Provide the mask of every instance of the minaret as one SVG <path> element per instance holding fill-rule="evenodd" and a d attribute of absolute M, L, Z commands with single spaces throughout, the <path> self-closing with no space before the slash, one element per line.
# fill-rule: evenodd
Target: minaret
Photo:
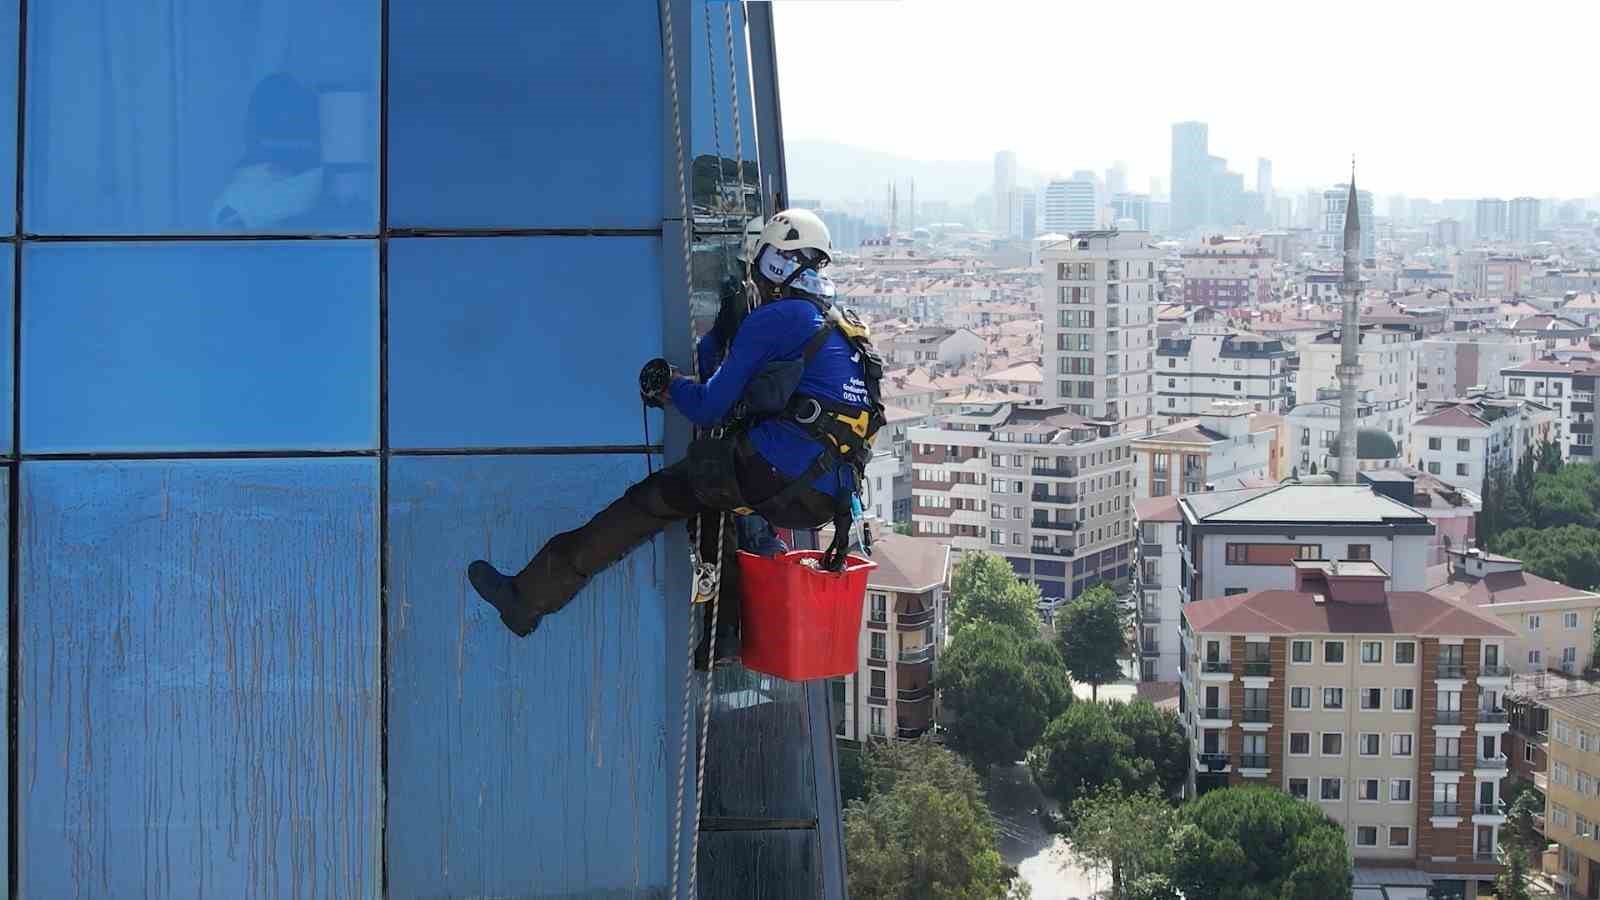
<path fill-rule="evenodd" d="M 1343 274 L 1341 288 L 1344 303 L 1341 336 L 1341 360 L 1335 371 L 1340 384 L 1340 442 L 1338 461 L 1338 483 L 1354 485 L 1357 481 L 1358 460 L 1357 435 L 1357 393 L 1361 372 L 1359 363 L 1360 277 L 1360 260 L 1361 236 L 1354 168 L 1353 162 L 1343 232 Z"/>

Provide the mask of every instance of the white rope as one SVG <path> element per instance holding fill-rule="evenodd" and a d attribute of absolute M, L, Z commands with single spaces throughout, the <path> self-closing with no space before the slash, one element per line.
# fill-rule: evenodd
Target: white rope
<path fill-rule="evenodd" d="M 710 98 L 711 102 L 714 156 L 716 167 L 716 184 L 717 188 L 716 209 L 721 210 L 725 209 L 726 193 L 722 162 L 720 136 L 720 116 L 717 89 L 716 64 L 712 40 L 710 4 L 707 0 L 703 6 L 708 65 L 708 80 L 711 90 Z"/>
<path fill-rule="evenodd" d="M 742 133 L 739 74 L 735 56 L 733 18 L 733 3 L 729 2 L 724 5 L 726 46 L 729 65 L 730 87 L 730 97 L 736 161 L 736 174 L 741 230 L 748 215 L 744 177 L 742 146 Z M 741 14 L 744 9 L 740 3 Z M 719 155 L 719 174 L 721 168 Z"/>

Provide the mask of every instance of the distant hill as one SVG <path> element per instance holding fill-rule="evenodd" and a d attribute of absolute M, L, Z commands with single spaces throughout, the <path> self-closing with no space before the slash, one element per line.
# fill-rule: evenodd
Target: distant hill
<path fill-rule="evenodd" d="M 993 160 L 913 160 L 882 152 L 825 141 L 792 139 L 785 148 L 791 196 L 833 202 L 852 200 L 882 201 L 887 183 L 893 178 L 901 182 L 901 203 L 906 202 L 905 181 L 915 177 L 918 200 L 969 203 L 980 193 L 990 193 L 993 183 Z M 1018 177 L 1033 182 L 1042 181 L 1037 175 L 1023 172 Z"/>

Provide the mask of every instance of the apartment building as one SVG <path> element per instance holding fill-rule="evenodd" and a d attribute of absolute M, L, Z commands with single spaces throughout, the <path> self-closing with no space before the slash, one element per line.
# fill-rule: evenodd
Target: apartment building
<path fill-rule="evenodd" d="M 1482 497 L 1485 479 L 1495 470 L 1510 474 L 1541 437 L 1553 433 L 1556 412 L 1548 406 L 1520 399 L 1491 397 L 1486 395 L 1446 404 L 1434 403 L 1413 423 L 1408 463 L 1450 484 Z"/>
<path fill-rule="evenodd" d="M 1181 335 L 1162 339 L 1157 344 L 1155 370 L 1155 414 L 1169 422 L 1202 412 L 1218 399 L 1244 401 L 1256 412 L 1280 413 L 1286 410 L 1292 397 L 1289 387 L 1290 361 L 1296 354 L 1280 340 L 1213 325 L 1195 325 Z"/>
<path fill-rule="evenodd" d="M 1135 523 L 1138 530 L 1138 564 L 1134 573 L 1134 595 L 1138 600 L 1135 610 L 1135 631 L 1137 638 L 1134 655 L 1140 682 L 1177 681 L 1179 677 L 1181 603 L 1179 599 L 1180 555 L 1178 551 L 1178 531 L 1182 516 L 1176 495 L 1135 500 Z"/>
<path fill-rule="evenodd" d="M 1543 832 L 1546 839 L 1559 844 L 1557 880 L 1570 897 L 1600 898 L 1600 839 L 1595 832 L 1600 826 L 1600 693 L 1593 693 L 1541 696 L 1536 703 L 1548 712 L 1548 740 L 1542 744 L 1549 760 L 1542 786 L 1546 800 Z"/>
<path fill-rule="evenodd" d="M 1040 251 L 1044 297 L 1044 368 L 1049 382 L 1046 393 L 1052 400 L 1084 418 L 1120 422 L 1128 434 L 1149 431 L 1155 338 L 1156 265 L 1163 252 L 1152 246 L 1149 232 L 1083 231 L 1066 240 L 1044 245 Z"/>
<path fill-rule="evenodd" d="M 945 628 L 945 593 L 950 563 L 950 546 L 937 540 L 884 533 L 875 539 L 873 560 L 878 566 L 868 577 L 857 673 L 834 681 L 835 733 L 849 740 L 919 738 L 934 726 L 935 714 L 932 680 Z"/>
<path fill-rule="evenodd" d="M 1531 361 L 1537 356 L 1537 343 L 1531 338 L 1499 332 L 1471 331 L 1446 333 L 1427 337 L 1418 346 L 1417 386 L 1419 402 L 1465 397 L 1473 388 L 1504 391 L 1502 369 Z"/>
<path fill-rule="evenodd" d="M 1423 591 L 1394 589 L 1388 569 L 1372 560 L 1297 559 L 1280 567 L 1294 579 L 1286 588 L 1260 589 L 1195 601 L 1182 607 L 1182 708 L 1192 738 L 1191 787 L 1197 793 L 1226 785 L 1267 784 L 1318 806 L 1343 826 L 1357 866 L 1420 870 L 1442 887 L 1457 887 L 1470 897 L 1497 872 L 1498 831 L 1506 819 L 1500 791 L 1509 764 L 1502 745 L 1509 726 L 1500 698 L 1510 674 L 1499 662 L 1512 632 L 1501 623 Z"/>
<path fill-rule="evenodd" d="M 1600 611 L 1600 594 L 1565 585 L 1524 571 L 1521 561 L 1472 548 L 1449 550 L 1447 568 L 1435 574 L 1429 592 L 1473 609 L 1504 624 L 1516 635 L 1506 643 L 1506 664 L 1517 673 L 1533 674 L 1551 672 L 1575 677 L 1594 666 L 1594 624 Z"/>
<path fill-rule="evenodd" d="M 1268 479 L 1279 433 L 1276 424 L 1263 423 L 1258 428 L 1251 407 L 1241 402 L 1219 402 L 1207 413 L 1163 427 L 1147 435 L 1133 438 L 1135 493 L 1137 499 L 1255 486 Z"/>
<path fill-rule="evenodd" d="M 1375 423 L 1393 436 L 1397 445 L 1403 447 L 1417 401 L 1416 363 L 1420 330 L 1417 324 L 1395 321 L 1364 323 L 1360 329 L 1359 363 L 1362 369 L 1358 390 L 1363 405 L 1368 407 Z M 1320 392 L 1339 388 L 1336 372 L 1341 350 L 1339 332 L 1335 330 L 1320 333 L 1309 341 L 1302 341 L 1296 386 L 1298 403 L 1307 404 L 1323 399 Z"/>
<path fill-rule="evenodd" d="M 1594 461 L 1594 397 L 1596 373 L 1600 371 L 1600 365 L 1586 358 L 1561 361 L 1551 359 L 1536 359 L 1502 369 L 1506 396 L 1513 398 L 1527 398 L 1540 402 L 1556 411 L 1552 438 L 1560 446 L 1564 460 L 1588 462 Z"/>
<path fill-rule="evenodd" d="M 947 417 L 936 427 L 912 428 L 908 437 L 913 446 L 913 533 L 948 539 L 959 553 L 980 548 L 1006 556 L 1019 576 L 1036 584 L 1046 600 L 1069 599 L 1099 581 L 1124 583 L 1133 565 L 1132 490 L 1132 450 L 1115 423 L 1090 420 L 1062 408 L 1001 404 L 987 410 Z"/>
<path fill-rule="evenodd" d="M 1325 388 L 1318 391 L 1318 400 L 1300 403 L 1282 417 L 1288 437 L 1287 457 L 1291 470 L 1303 475 L 1334 471 L 1339 445 L 1336 439 L 1340 425 L 1340 403 L 1337 388 Z M 1357 412 L 1359 468 L 1364 471 L 1391 468 L 1403 462 L 1401 443 L 1389 432 L 1395 418 L 1370 400 L 1371 392 L 1358 396 Z"/>
<path fill-rule="evenodd" d="M 1377 492 L 1366 484 L 1288 483 L 1271 487 L 1184 495 L 1178 502 L 1184 520 L 1179 529 L 1180 601 L 1267 590 L 1290 590 L 1296 582 L 1293 565 L 1296 559 L 1337 559 L 1371 561 L 1382 567 L 1396 591 L 1415 592 L 1427 589 L 1428 554 L 1435 527 L 1422 512 Z"/>
<path fill-rule="evenodd" d="M 1185 302 L 1210 306 L 1221 309 L 1260 306 L 1270 302 L 1275 259 L 1262 247 L 1259 239 L 1213 236 L 1199 243 L 1185 247 L 1181 254 Z"/>

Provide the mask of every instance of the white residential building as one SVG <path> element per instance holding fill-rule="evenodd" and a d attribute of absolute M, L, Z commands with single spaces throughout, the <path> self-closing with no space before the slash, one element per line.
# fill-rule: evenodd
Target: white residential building
<path fill-rule="evenodd" d="M 1256 412 L 1280 413 L 1287 409 L 1290 396 L 1288 385 L 1288 363 L 1295 353 L 1279 340 L 1215 325 L 1194 325 L 1178 336 L 1160 339 L 1156 349 L 1154 410 L 1159 421 L 1171 422 L 1200 413 L 1219 400 L 1244 401 Z"/>
<path fill-rule="evenodd" d="M 1268 480 L 1279 432 L 1275 423 L 1254 427 L 1255 414 L 1248 405 L 1235 401 L 1216 403 L 1211 410 L 1191 419 L 1175 422 L 1149 434 L 1133 438 L 1135 491 L 1136 500 L 1258 485 Z"/>
<path fill-rule="evenodd" d="M 1363 324 L 1361 328 L 1359 358 L 1361 373 L 1358 392 L 1362 405 L 1369 408 L 1375 426 L 1387 431 L 1400 447 L 1404 448 L 1417 397 L 1416 367 L 1419 330 L 1415 324 L 1393 322 Z M 1300 364 L 1296 386 L 1298 403 L 1307 404 L 1323 399 L 1318 392 L 1339 388 L 1336 371 L 1341 351 L 1339 335 L 1337 330 L 1322 333 L 1300 344 Z"/>
<path fill-rule="evenodd" d="M 1563 458 L 1569 461 L 1590 462 L 1594 461 L 1594 399 L 1596 375 L 1600 370 L 1600 364 L 1585 359 L 1561 360 L 1537 359 L 1502 369 L 1507 397 L 1533 399 L 1554 409 L 1556 417 L 1552 438 L 1561 446 Z"/>
<path fill-rule="evenodd" d="M 1532 338 L 1499 332 L 1474 331 L 1470 332 L 1451 332 L 1430 336 L 1418 343 L 1418 400 L 1444 400 L 1465 396 L 1474 386 L 1496 392 L 1505 390 L 1501 370 L 1533 360 L 1537 354 L 1538 342 Z"/>
<path fill-rule="evenodd" d="M 1180 556 L 1178 549 L 1178 530 L 1181 517 L 1176 496 L 1166 496 L 1135 501 L 1135 517 L 1139 535 L 1139 564 L 1134 574 L 1138 603 L 1135 616 L 1137 640 L 1135 651 L 1140 682 L 1179 680 L 1181 604 L 1179 600 Z"/>
<path fill-rule="evenodd" d="M 1155 268 L 1162 251 L 1153 246 L 1147 232 L 1094 231 L 1081 233 L 1041 249 L 1042 278 L 1046 310 L 1044 325 L 1044 368 L 1048 382 L 1046 396 L 1085 418 L 1119 422 L 1124 432 L 1137 435 L 1151 428 L 1151 373 L 1155 346 Z"/>
<path fill-rule="evenodd" d="M 1413 423 L 1409 463 L 1449 484 L 1482 498 L 1485 478 L 1492 472 L 1498 470 L 1510 475 L 1534 443 L 1541 431 L 1550 432 L 1556 415 L 1551 407 L 1520 400 L 1502 400 L 1480 397 L 1436 406 Z"/>
<path fill-rule="evenodd" d="M 943 364 L 949 366 L 958 366 L 985 352 L 987 345 L 983 338 L 966 328 L 957 329 L 939 326 L 929 326 L 904 332 L 886 341 L 881 349 L 893 365 L 922 365 Z"/>

